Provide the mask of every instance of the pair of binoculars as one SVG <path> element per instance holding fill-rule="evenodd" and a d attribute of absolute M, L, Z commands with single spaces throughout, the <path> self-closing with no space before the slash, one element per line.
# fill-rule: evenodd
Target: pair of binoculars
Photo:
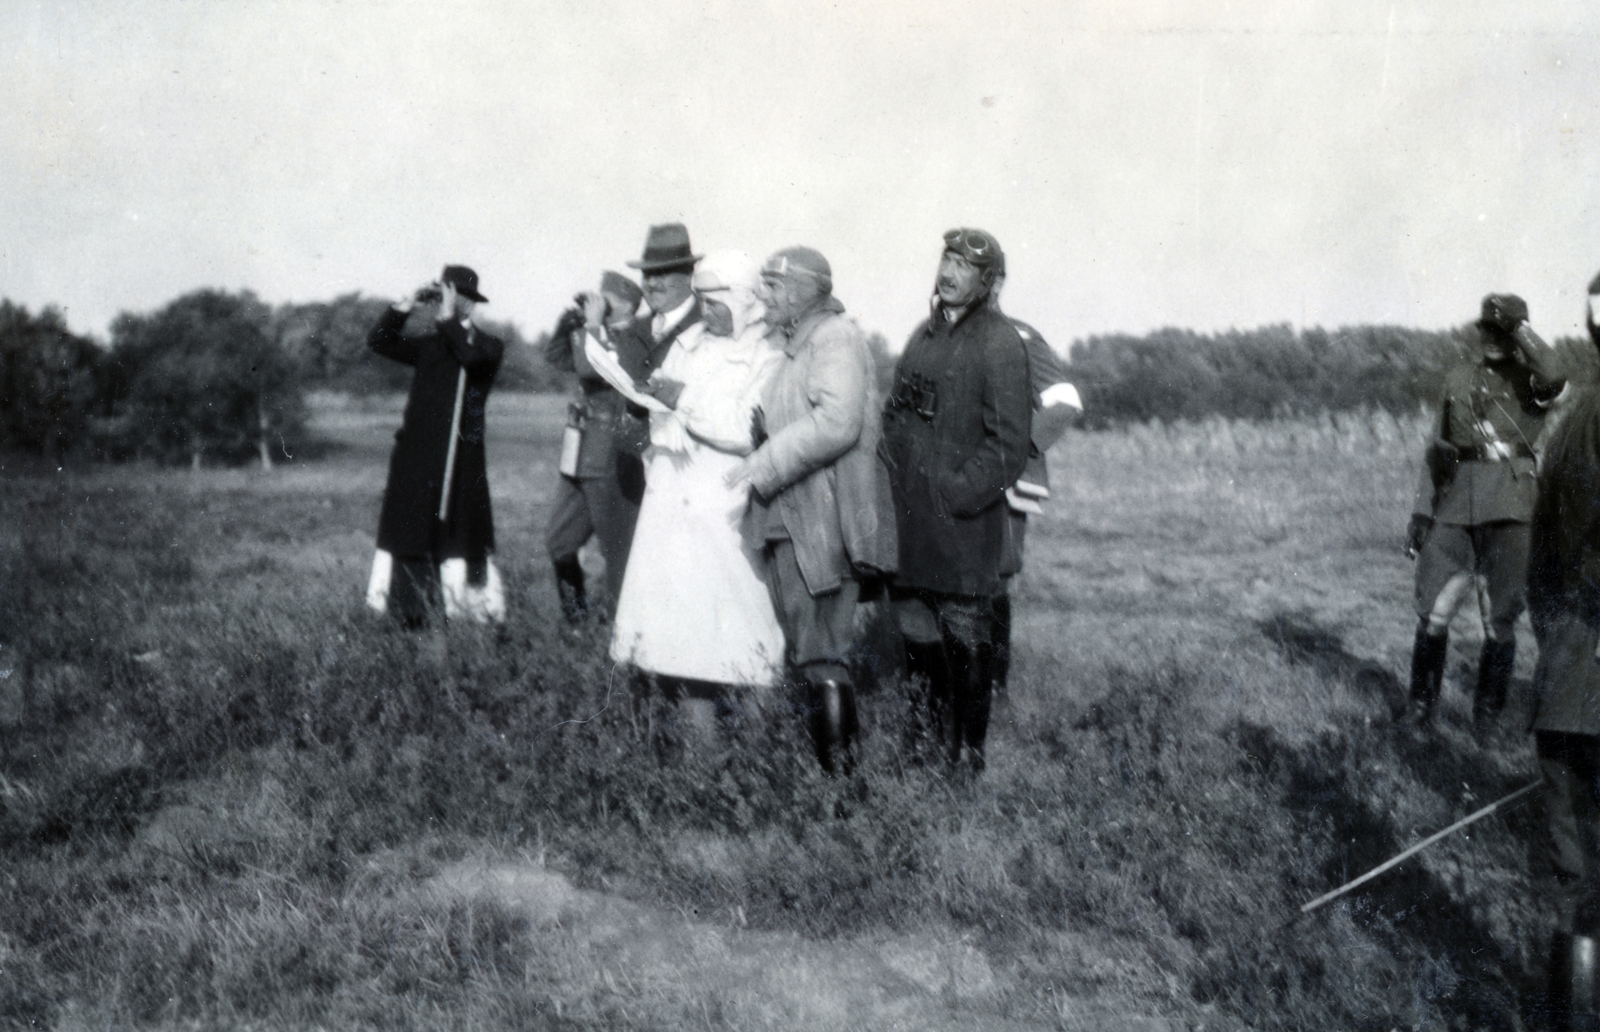
<path fill-rule="evenodd" d="M 918 373 L 902 374 L 889 399 L 889 407 L 896 410 L 907 409 L 913 411 L 924 420 L 931 421 L 937 413 L 938 399 L 938 384 L 936 380 Z"/>

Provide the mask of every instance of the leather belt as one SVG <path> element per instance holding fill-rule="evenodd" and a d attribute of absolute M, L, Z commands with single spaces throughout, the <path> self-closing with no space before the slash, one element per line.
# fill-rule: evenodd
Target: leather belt
<path fill-rule="evenodd" d="M 1490 444 L 1480 444 L 1460 448 L 1459 459 L 1463 461 L 1497 462 L 1505 461 L 1509 458 L 1534 458 L 1534 452 L 1525 444 L 1518 443 L 1508 446 L 1511 454 L 1507 456 Z"/>

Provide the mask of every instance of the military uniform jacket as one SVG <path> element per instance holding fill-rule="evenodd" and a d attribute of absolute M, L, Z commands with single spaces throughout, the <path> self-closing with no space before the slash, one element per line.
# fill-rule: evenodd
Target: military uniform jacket
<path fill-rule="evenodd" d="M 377 535 L 377 546 L 395 555 L 480 558 L 494 549 L 494 534 L 485 456 L 485 404 L 505 348 L 501 339 L 456 321 L 436 323 L 434 333 L 412 337 L 401 335 L 408 313 L 390 308 L 369 334 L 368 345 L 374 352 L 416 368 L 391 460 Z M 440 503 L 458 375 L 464 366 L 467 377 L 448 519 L 438 539 L 434 527 Z"/>
<path fill-rule="evenodd" d="M 1426 462 L 1422 471 L 1413 511 L 1442 523 L 1469 526 L 1505 521 L 1529 522 L 1538 493 L 1534 446 L 1544 425 L 1547 407 L 1564 386 L 1555 350 L 1541 343 L 1534 351 L 1539 364 L 1529 369 L 1513 359 L 1492 362 L 1482 359 L 1454 366 L 1446 375 L 1438 438 L 1459 450 L 1461 460 L 1443 476 Z"/>
<path fill-rule="evenodd" d="M 1031 408 L 1030 441 L 1027 464 L 1021 479 L 1044 489 L 1050 487 L 1046 454 L 1063 435 L 1074 416 L 1074 411 L 1063 404 L 1045 409 L 1042 396 L 1046 390 L 1069 379 L 1060 359 L 1038 331 L 1025 322 L 1012 317 L 1010 321 L 1022 340 L 1028 363 Z"/>
<path fill-rule="evenodd" d="M 1031 402 L 1028 365 L 1022 341 L 1005 315 L 986 307 L 977 307 L 952 324 L 937 305 L 932 317 L 913 333 L 896 368 L 894 389 L 884 411 L 882 450 L 892 483 L 900 546 L 897 585 L 955 595 L 990 596 L 999 591 L 1008 520 L 1004 491 L 1022 474 L 1029 451 Z"/>
<path fill-rule="evenodd" d="M 560 327 L 547 346 L 546 361 L 554 367 L 578 373 L 579 398 L 574 404 L 574 414 L 582 434 L 576 468 L 576 479 L 591 479 L 616 475 L 616 453 L 639 456 L 649 442 L 648 414 L 643 409 L 630 403 L 584 362 L 580 370 L 573 351 L 583 349 L 585 330 Z M 640 337 L 637 322 L 609 328 L 606 336 L 624 369 L 637 380 L 646 379 L 654 367 L 650 365 L 651 348 L 647 340 Z"/>
<path fill-rule="evenodd" d="M 1592 657 L 1600 631 L 1600 391 L 1592 389 L 1580 399 L 1549 445 L 1530 533 L 1528 605 L 1540 651 L 1534 682 L 1539 699 L 1533 725 L 1534 729 L 1600 735 L 1600 664 Z"/>

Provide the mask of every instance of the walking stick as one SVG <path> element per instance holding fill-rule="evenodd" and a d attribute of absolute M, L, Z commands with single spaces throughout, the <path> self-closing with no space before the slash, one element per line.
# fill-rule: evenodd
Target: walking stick
<path fill-rule="evenodd" d="M 459 371 L 442 489 L 438 512 L 438 520 L 441 525 L 446 522 L 450 504 L 451 488 L 456 459 L 467 375 L 464 366 Z"/>
<path fill-rule="evenodd" d="M 1357 878 L 1328 893 L 1305 904 L 1300 908 L 1301 913 L 1307 913 L 1361 885 L 1393 867 L 1430 845 L 1479 820 L 1505 805 L 1541 787 L 1544 783 L 1542 778 L 1486 806 L 1416 844 Z"/>

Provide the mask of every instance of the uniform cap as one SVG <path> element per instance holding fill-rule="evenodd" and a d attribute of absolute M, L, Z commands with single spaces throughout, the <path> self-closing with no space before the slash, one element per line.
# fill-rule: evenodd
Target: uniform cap
<path fill-rule="evenodd" d="M 1523 298 L 1513 294 L 1490 294 L 1483 299 L 1481 311 L 1481 321 L 1492 323 L 1510 330 L 1529 319 L 1529 309 Z"/>
<path fill-rule="evenodd" d="M 610 294 L 630 301 L 636 308 L 642 298 L 642 290 L 633 280 L 619 273 L 608 270 L 602 273 L 600 284 L 600 292 Z"/>

